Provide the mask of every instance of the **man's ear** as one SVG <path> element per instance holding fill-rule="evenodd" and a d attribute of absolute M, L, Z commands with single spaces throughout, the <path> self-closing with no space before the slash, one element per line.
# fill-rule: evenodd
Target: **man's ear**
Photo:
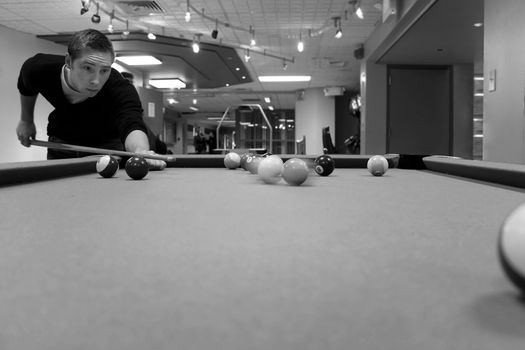
<path fill-rule="evenodd" d="M 66 68 L 71 68 L 72 64 L 71 56 L 67 53 L 66 52 L 65 62 Z"/>

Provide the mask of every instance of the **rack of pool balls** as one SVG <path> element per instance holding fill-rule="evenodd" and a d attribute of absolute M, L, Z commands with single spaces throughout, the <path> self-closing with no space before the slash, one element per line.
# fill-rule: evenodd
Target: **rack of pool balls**
<path fill-rule="evenodd" d="M 296 157 L 283 161 L 280 156 L 270 154 L 260 155 L 247 153 L 240 155 L 235 152 L 228 152 L 224 158 L 224 164 L 227 169 L 234 169 L 241 168 L 252 174 L 257 174 L 261 181 L 267 184 L 277 184 L 282 180 L 286 183 L 293 186 L 298 186 L 305 183 L 311 173 L 311 169 L 321 176 L 328 176 L 335 170 L 335 163 L 333 158 L 328 155 L 323 155 L 316 158 L 313 162 Z"/>
<path fill-rule="evenodd" d="M 227 169 L 234 169 L 241 168 L 252 174 L 257 174 L 263 183 L 272 184 L 279 183 L 282 178 L 287 184 L 297 186 L 303 184 L 308 178 L 311 168 L 317 174 L 324 177 L 331 175 L 335 169 L 335 161 L 330 155 L 324 154 L 319 156 L 312 161 L 299 158 L 290 158 L 285 162 L 277 155 L 273 155 L 269 154 L 261 155 L 246 153 L 240 155 L 235 152 L 228 152 L 224 158 L 224 164 Z M 387 159 L 381 155 L 374 155 L 367 160 L 367 170 L 374 176 L 381 176 L 385 174 L 389 167 Z"/>
<path fill-rule="evenodd" d="M 149 166 L 144 157 L 134 156 L 129 158 L 126 162 L 125 166 L 125 170 L 127 174 L 131 179 L 136 180 L 141 180 L 148 174 L 149 170 Z M 105 178 L 110 178 L 114 176 L 119 169 L 119 162 L 116 157 L 108 155 L 104 155 L 99 158 L 96 164 L 96 170 L 98 174 Z"/>

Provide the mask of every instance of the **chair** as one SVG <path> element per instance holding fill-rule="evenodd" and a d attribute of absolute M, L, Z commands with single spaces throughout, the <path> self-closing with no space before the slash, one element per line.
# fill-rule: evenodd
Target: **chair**
<path fill-rule="evenodd" d="M 335 154 L 336 150 L 332 142 L 332 139 L 330 133 L 329 127 L 327 126 L 322 129 L 322 133 L 323 151 L 324 154 Z"/>

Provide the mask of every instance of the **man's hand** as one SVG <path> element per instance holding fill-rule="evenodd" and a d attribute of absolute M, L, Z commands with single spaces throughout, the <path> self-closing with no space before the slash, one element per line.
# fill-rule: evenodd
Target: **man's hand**
<path fill-rule="evenodd" d="M 161 160 L 151 159 L 146 158 L 146 160 L 149 166 L 150 170 L 162 170 L 167 166 L 166 162 Z M 153 155 L 157 154 L 153 151 L 140 151 L 136 153 L 143 154 L 151 154 Z"/>
<path fill-rule="evenodd" d="M 34 123 L 35 122 L 20 121 L 18 124 L 16 131 L 20 143 L 26 147 L 30 147 L 30 139 L 34 139 L 36 136 L 36 127 Z"/>

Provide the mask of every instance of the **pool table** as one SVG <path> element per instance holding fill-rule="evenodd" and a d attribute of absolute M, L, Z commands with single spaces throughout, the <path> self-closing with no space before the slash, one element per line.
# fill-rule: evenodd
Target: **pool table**
<path fill-rule="evenodd" d="M 183 156 L 163 171 L 151 171 L 143 181 L 130 180 L 122 169 L 112 179 L 101 178 L 94 170 L 95 158 L 1 165 L 0 176 L 20 179 L 0 186 L 0 350 L 59 349 L 119 350 L 150 349 L 300 349 L 383 349 L 394 350 L 525 349 L 525 300 L 505 276 L 497 259 L 497 235 L 505 217 L 525 200 L 525 191 L 522 187 L 454 174 L 454 164 L 469 168 L 485 163 L 428 156 L 428 168 L 391 167 L 383 177 L 373 177 L 364 166 L 367 157 L 336 157 L 336 171 L 326 178 L 312 174 L 302 186 L 268 185 L 242 169 L 228 170 L 221 166 L 222 155 Z M 505 177 L 505 171 L 490 163 L 490 167 Z M 515 165 L 512 170 L 524 175 L 523 166 Z M 443 168 L 435 171 L 432 161 Z"/>

